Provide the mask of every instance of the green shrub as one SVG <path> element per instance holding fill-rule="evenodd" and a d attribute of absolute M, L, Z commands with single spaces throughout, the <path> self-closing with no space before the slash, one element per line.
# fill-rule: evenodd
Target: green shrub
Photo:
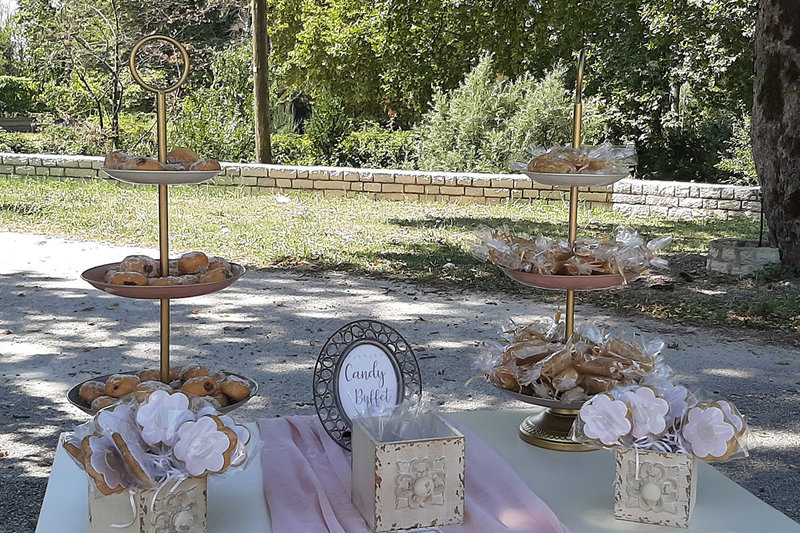
<path fill-rule="evenodd" d="M 338 164 L 338 156 L 340 149 L 340 144 L 346 136 L 353 131 L 353 124 L 351 119 L 345 115 L 338 100 L 329 94 L 323 94 L 314 98 L 312 115 L 305 125 L 305 137 L 310 141 L 315 158 L 319 164 L 332 165 Z"/>
<path fill-rule="evenodd" d="M 27 133 L 7 132 L 0 130 L 0 151 L 6 152 L 25 153 L 37 153 L 42 151 L 40 144 L 35 141 L 39 138 L 34 134 Z"/>
<path fill-rule="evenodd" d="M 394 130 L 386 129 L 375 123 L 368 123 L 362 129 L 352 132 L 342 140 L 337 160 L 339 164 L 345 166 L 371 168 L 415 168 L 418 156 L 416 150 L 416 133 L 412 131 Z"/>
<path fill-rule="evenodd" d="M 8 116 L 9 115 L 28 114 L 39 110 L 39 104 L 37 98 L 41 90 L 38 83 L 31 79 L 26 77 L 4 76 L 0 76 L 0 114 Z"/>
<path fill-rule="evenodd" d="M 273 134 L 271 137 L 271 145 L 274 164 L 293 165 L 313 165 L 315 162 L 311 143 L 309 139 L 303 135 L 292 133 L 286 134 Z"/>
<path fill-rule="evenodd" d="M 572 99 L 564 84 L 566 69 L 557 67 L 539 82 L 527 74 L 515 80 L 500 80 L 493 69 L 492 56 L 484 55 L 458 88 L 448 93 L 436 90 L 432 109 L 416 128 L 419 139 L 419 168 L 429 170 L 487 172 L 509 172 L 509 162 L 521 157 L 530 146 L 550 146 L 564 144 L 572 139 Z M 588 100 L 585 105 L 583 143 L 594 142 L 602 126 L 592 101 Z"/>
<path fill-rule="evenodd" d="M 718 163 L 715 167 L 728 175 L 723 181 L 730 184 L 754 186 L 759 184 L 754 162 L 750 135 L 751 131 L 750 115 L 744 115 L 733 123 L 733 132 L 730 138 L 725 144 L 725 148 Z"/>

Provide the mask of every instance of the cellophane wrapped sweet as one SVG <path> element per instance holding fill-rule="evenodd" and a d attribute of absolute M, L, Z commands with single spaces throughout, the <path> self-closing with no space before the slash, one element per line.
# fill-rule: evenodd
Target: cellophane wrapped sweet
<path fill-rule="evenodd" d="M 619 387 L 595 396 L 583 404 L 573 425 L 571 435 L 574 440 L 591 445 L 612 448 L 647 450 L 696 456 L 703 461 L 723 461 L 748 456 L 749 435 L 745 418 L 730 401 L 721 399 L 709 399 L 696 394 L 664 377 L 654 377 L 632 386 Z"/>
<path fill-rule="evenodd" d="M 541 147 L 533 147 L 529 149 L 529 158 L 523 161 L 516 161 L 511 164 L 512 170 L 528 172 L 576 174 L 621 175 L 627 175 L 637 163 L 636 151 L 633 147 L 614 146 L 609 144 L 604 144 L 596 146 L 587 146 L 576 148 L 569 146 L 545 148 Z"/>
<path fill-rule="evenodd" d="M 548 318 L 541 318 L 527 325 L 505 328 L 503 342 L 490 344 L 479 357 L 478 366 L 489 382 L 507 390 L 535 397 L 570 403 L 583 401 L 596 394 L 622 386 L 636 383 L 668 371 L 659 354 L 663 346 L 661 341 L 644 342 L 637 337 L 627 341 L 621 336 L 609 335 L 590 325 L 582 325 L 565 343 L 563 324 Z"/>
<path fill-rule="evenodd" d="M 60 443 L 80 467 L 85 470 L 102 494 L 114 494 L 129 490 L 157 488 L 173 481 L 222 473 L 231 467 L 240 467 L 245 464 L 256 442 L 246 427 L 238 424 L 229 416 L 220 414 L 214 406 L 200 397 L 191 397 L 183 393 L 156 389 L 143 404 L 132 398 L 99 411 L 92 420 L 63 435 Z"/>
<path fill-rule="evenodd" d="M 665 268 L 668 262 L 657 256 L 658 252 L 671 242 L 671 237 L 660 237 L 646 242 L 633 228 L 621 226 L 616 229 L 614 240 L 604 241 L 589 237 L 577 239 L 572 247 L 564 240 L 545 237 L 541 235 L 533 237 L 525 233 L 516 233 L 503 229 L 484 229 L 478 233 L 478 244 L 473 247 L 473 255 L 483 260 L 489 260 L 493 263 L 507 269 L 544 275 L 559 275 L 582 276 L 605 274 L 638 274 L 650 267 Z"/>

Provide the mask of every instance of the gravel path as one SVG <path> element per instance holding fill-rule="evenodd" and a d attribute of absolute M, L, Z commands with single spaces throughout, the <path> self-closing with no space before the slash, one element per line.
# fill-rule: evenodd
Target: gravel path
<path fill-rule="evenodd" d="M 542 315 L 554 315 L 552 306 L 502 294 L 449 293 L 397 283 L 358 278 L 343 274 L 305 275 L 292 271 L 249 272 L 233 286 L 215 294 L 172 302 L 171 355 L 176 364 L 194 362 L 247 375 L 260 383 L 261 394 L 235 413 L 237 418 L 252 420 L 266 416 L 315 413 L 310 383 L 317 354 L 328 337 L 342 325 L 362 317 L 388 322 L 410 342 L 419 360 L 425 392 L 445 410 L 461 410 L 527 407 L 509 400 L 482 380 L 463 386 L 475 371 L 472 365 L 483 341 L 498 338 L 498 330 L 509 317 L 520 323 Z M 65 399 L 67 389 L 91 376 L 158 366 L 158 302 L 120 298 L 95 290 L 78 278 L 81 271 L 140 251 L 155 256 L 157 252 L 0 231 L 0 249 L 5 251 L 0 267 L 0 381 L 6 392 L 0 399 L 0 532 L 29 532 L 34 529 L 59 433 L 87 419 Z M 800 356 L 797 350 L 747 337 L 751 333 L 676 325 L 616 315 L 587 306 L 579 306 L 576 322 L 590 319 L 600 326 L 662 338 L 667 346 L 663 355 L 685 385 L 729 398 L 748 416 L 755 446 L 750 458 L 718 466 L 726 475 L 795 520 L 800 520 Z"/>

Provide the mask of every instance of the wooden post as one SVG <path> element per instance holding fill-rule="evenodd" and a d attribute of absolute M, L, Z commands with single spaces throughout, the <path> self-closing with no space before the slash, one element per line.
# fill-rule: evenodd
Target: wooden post
<path fill-rule="evenodd" d="M 253 71 L 255 138 L 255 156 L 258 163 L 272 163 L 272 158 L 270 134 L 271 133 L 270 114 L 269 81 L 269 39 L 267 27 L 267 0 L 253 0 L 252 15 L 253 41 Z"/>

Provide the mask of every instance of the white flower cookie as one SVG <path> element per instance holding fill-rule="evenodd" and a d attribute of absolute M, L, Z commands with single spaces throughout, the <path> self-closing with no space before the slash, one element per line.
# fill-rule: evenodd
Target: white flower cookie
<path fill-rule="evenodd" d="M 579 416 L 584 425 L 583 430 L 584 434 L 591 439 L 598 440 L 605 445 L 619 444 L 621 439 L 630 433 L 632 426 L 629 417 L 629 407 L 622 401 L 616 400 L 607 394 L 598 394 L 580 408 Z"/>
<path fill-rule="evenodd" d="M 691 452 L 702 460 L 726 460 L 736 451 L 735 427 L 726 420 L 724 411 L 717 406 L 699 404 L 689 410 L 682 428 L 682 436 L 691 448 Z"/>
<path fill-rule="evenodd" d="M 632 413 L 632 434 L 635 439 L 651 436 L 660 436 L 666 431 L 666 417 L 669 407 L 667 401 L 657 396 L 652 388 L 643 386 L 625 392 L 620 399 L 629 405 Z"/>
<path fill-rule="evenodd" d="M 136 421 L 141 428 L 141 437 L 147 444 L 152 446 L 161 443 L 167 446 L 172 446 L 176 441 L 178 428 L 185 422 L 194 420 L 195 416 L 189 408 L 189 400 L 187 396 L 181 393 L 171 394 L 164 390 L 156 390 L 150 396 L 146 404 L 141 405 L 136 414 Z"/>
<path fill-rule="evenodd" d="M 184 463 L 190 476 L 198 477 L 211 473 L 222 473 L 230 464 L 232 452 L 235 450 L 238 440 L 235 432 L 227 427 L 219 418 L 211 415 L 201 416 L 197 421 L 187 421 L 180 426 L 177 433 L 177 439 L 173 448 L 175 458 Z"/>

